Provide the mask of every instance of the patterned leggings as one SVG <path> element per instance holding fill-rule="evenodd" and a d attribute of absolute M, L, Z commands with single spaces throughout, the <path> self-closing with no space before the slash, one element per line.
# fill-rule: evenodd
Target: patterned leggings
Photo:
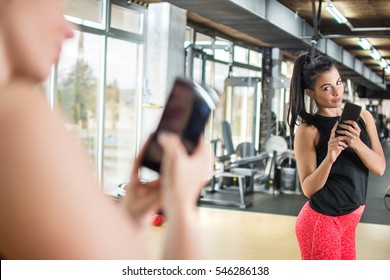
<path fill-rule="evenodd" d="M 318 213 L 311 208 L 308 201 L 303 207 L 298 216 L 296 223 L 296 233 L 301 253 L 302 260 L 356 260 L 355 232 L 364 210 L 364 204 L 354 211 L 348 214 L 340 216 L 329 216 Z"/>

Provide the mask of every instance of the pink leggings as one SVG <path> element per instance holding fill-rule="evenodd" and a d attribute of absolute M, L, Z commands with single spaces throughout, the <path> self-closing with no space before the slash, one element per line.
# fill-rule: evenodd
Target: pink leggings
<path fill-rule="evenodd" d="M 302 260 L 352 260 L 356 259 L 355 233 L 356 229 L 364 210 L 364 204 L 354 211 L 348 214 L 340 216 L 328 216 L 317 212 L 311 208 L 308 201 L 303 207 L 298 216 L 296 223 L 296 233 L 301 253 Z"/>

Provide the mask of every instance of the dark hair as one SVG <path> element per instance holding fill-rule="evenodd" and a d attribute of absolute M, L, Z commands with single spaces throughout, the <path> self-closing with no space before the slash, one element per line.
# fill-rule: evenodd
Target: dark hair
<path fill-rule="evenodd" d="M 322 55 L 311 56 L 310 52 L 301 52 L 295 60 L 290 87 L 290 100 L 287 118 L 292 141 L 294 137 L 294 129 L 298 120 L 304 123 L 313 124 L 313 115 L 306 111 L 304 99 L 305 95 L 305 89 L 310 89 L 314 90 L 314 87 L 316 80 L 320 74 L 329 70 L 335 67 L 335 65 L 330 58 Z"/>

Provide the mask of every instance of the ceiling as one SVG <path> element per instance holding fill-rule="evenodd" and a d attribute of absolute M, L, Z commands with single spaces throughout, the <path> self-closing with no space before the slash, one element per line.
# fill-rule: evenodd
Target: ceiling
<path fill-rule="evenodd" d="M 346 24 L 338 24 L 333 18 L 325 9 L 325 1 L 322 2 L 320 29 L 320 34 L 324 37 L 332 38 L 332 40 L 357 57 L 366 65 L 380 76 L 383 72 L 382 68 L 377 61 L 373 60 L 370 55 L 370 51 L 366 51 L 359 47 L 357 43 L 359 37 L 366 37 L 369 41 L 388 62 L 390 63 L 390 0 L 333 0 L 332 2 L 338 9 L 348 20 L 354 29 L 351 30 Z M 298 14 L 302 18 L 306 20 L 313 27 L 313 12 L 311 0 L 277 0 L 279 2 Z M 360 28 L 368 28 L 364 31 L 353 31 Z M 317 11 L 319 6 L 319 1 L 315 1 Z M 378 30 L 377 27 L 381 29 L 387 26 L 387 30 Z M 390 82 L 390 74 L 385 78 Z"/>
<path fill-rule="evenodd" d="M 325 0 L 321 4 L 321 18 L 319 22 L 319 42 L 326 40 L 331 40 L 358 59 L 366 66 L 390 84 L 390 74 L 383 75 L 383 69 L 376 60 L 371 58 L 370 51 L 366 51 L 360 48 L 357 42 L 359 37 L 366 37 L 382 56 L 390 65 L 390 0 L 333 0 L 332 2 L 349 21 L 349 26 L 337 23 L 325 9 Z M 234 38 L 261 46 L 277 47 L 283 50 L 285 54 L 292 57 L 298 52 L 308 48 L 307 42 L 313 34 L 307 34 L 306 43 L 303 38 L 297 38 L 255 14 L 255 12 L 244 9 L 236 3 L 249 3 L 256 8 L 257 0 L 243 0 L 239 1 L 231 0 L 170 0 L 166 1 L 156 0 L 143 0 L 148 3 L 161 2 L 169 2 L 188 11 L 188 19 L 220 31 Z M 315 6 L 315 13 L 317 13 L 321 0 L 276 0 L 290 10 L 309 25 L 313 27 L 313 1 Z M 374 83 L 350 68 L 340 63 L 340 67 L 344 77 L 350 78 L 355 82 L 373 90 L 383 90 L 385 86 L 378 87 L 378 83 Z"/>

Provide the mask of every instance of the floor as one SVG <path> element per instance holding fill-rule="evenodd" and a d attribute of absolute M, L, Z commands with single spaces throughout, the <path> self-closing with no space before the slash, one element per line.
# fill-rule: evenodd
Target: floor
<path fill-rule="evenodd" d="M 211 260 L 225 260 L 229 259 L 248 260 L 300 260 L 300 254 L 294 231 L 296 217 L 306 200 L 303 195 L 291 194 L 281 194 L 277 196 L 261 191 L 257 191 L 247 196 L 248 201 L 252 201 L 252 206 L 245 209 L 240 209 L 236 207 L 231 207 L 212 205 L 201 203 L 198 209 L 198 215 L 200 226 L 199 232 L 201 236 L 204 258 Z M 390 260 L 390 212 L 386 208 L 384 202 L 384 194 L 390 183 L 390 141 L 382 143 L 387 161 L 387 169 L 385 175 L 381 177 L 371 174 L 369 178 L 369 188 L 365 212 L 356 232 L 357 252 L 357 259 L 364 260 Z M 165 229 L 164 225 L 160 227 L 150 226 L 145 241 L 146 246 L 153 258 L 160 258 Z M 218 192 L 207 196 L 215 200 L 240 200 L 236 190 L 225 192 Z"/>
<path fill-rule="evenodd" d="M 387 164 L 387 168 L 385 174 L 381 177 L 374 174 L 369 174 L 368 192 L 366 202 L 366 207 L 361 222 L 375 224 L 390 225 L 390 211 L 386 209 L 384 201 L 384 195 L 390 184 L 390 141 L 383 142 L 383 147 Z M 239 210 L 250 212 L 264 213 L 297 216 L 302 207 L 307 200 L 303 194 L 296 194 L 298 192 L 293 192 L 294 194 L 284 194 L 282 193 L 277 196 L 272 195 L 271 191 L 266 192 L 264 186 L 259 186 L 255 185 L 255 192 L 246 195 L 246 200 L 252 204 L 249 208 Z M 236 207 L 216 205 L 209 202 L 222 201 L 233 201 L 238 202 L 239 198 L 238 187 L 231 187 L 224 190 L 219 190 L 213 193 L 205 192 L 203 200 L 208 200 L 199 202 L 203 206 L 224 209 L 229 209 L 236 210 L 240 208 Z M 387 203 L 390 207 L 390 198 L 387 198 Z"/>
<path fill-rule="evenodd" d="M 199 228 L 199 232 L 201 236 L 204 258 L 210 260 L 300 260 L 300 255 L 299 250 L 294 231 L 295 223 L 295 217 L 291 216 L 249 212 L 202 207 L 198 207 Z M 357 250 L 357 259 L 364 260 L 390 260 L 390 226 L 364 223 L 359 223 L 356 234 Z M 165 232 L 165 226 L 158 227 L 150 226 L 145 239 L 145 245 L 148 249 L 152 258 L 156 259 L 161 257 L 162 244 Z"/>

